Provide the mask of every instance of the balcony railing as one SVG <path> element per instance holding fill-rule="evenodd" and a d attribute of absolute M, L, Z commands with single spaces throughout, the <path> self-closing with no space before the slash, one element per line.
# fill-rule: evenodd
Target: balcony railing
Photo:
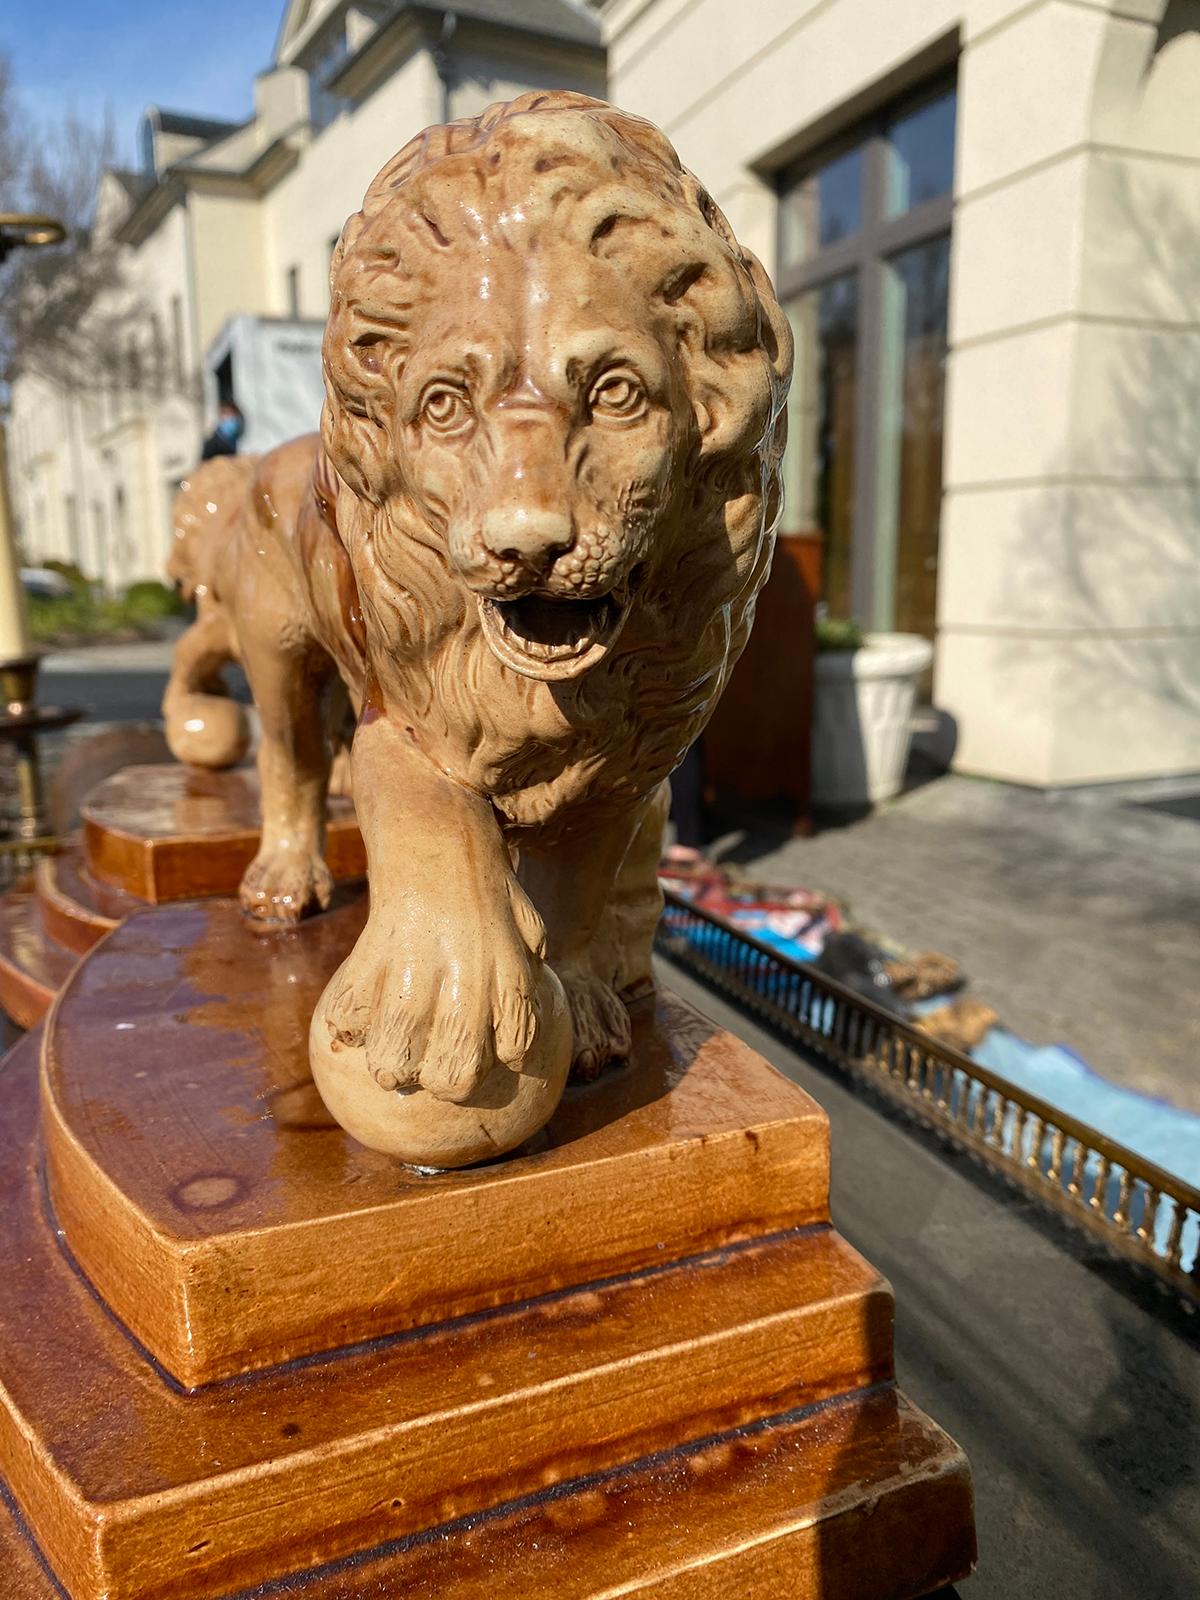
<path fill-rule="evenodd" d="M 798 1043 L 805 1051 L 852 1074 L 886 1099 L 1101 1241 L 1116 1255 L 1140 1264 L 1189 1299 L 1200 1300 L 1200 1191 L 1072 1116 L 1013 1085 L 832 978 L 790 958 L 668 890 L 657 942 L 659 951 Z"/>

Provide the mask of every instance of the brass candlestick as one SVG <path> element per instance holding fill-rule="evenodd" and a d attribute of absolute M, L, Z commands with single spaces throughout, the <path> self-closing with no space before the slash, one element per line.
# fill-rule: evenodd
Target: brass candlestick
<path fill-rule="evenodd" d="M 36 696 L 39 656 L 30 643 L 20 583 L 20 567 L 10 516 L 5 439 L 0 429 L 0 647 L 6 659 L 0 659 L 0 739 L 12 744 L 15 751 L 19 811 L 16 840 L 6 853 L 15 857 L 18 872 L 32 864 L 32 856 L 52 845 L 48 832 L 37 744 L 38 733 L 68 725 L 82 715 L 80 711 L 37 707 Z M 16 249 L 58 244 L 65 238 L 65 227 L 56 219 L 44 215 L 0 213 L 0 264 Z"/>

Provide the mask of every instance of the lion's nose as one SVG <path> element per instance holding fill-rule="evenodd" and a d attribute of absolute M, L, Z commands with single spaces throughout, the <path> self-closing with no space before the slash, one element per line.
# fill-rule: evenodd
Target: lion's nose
<path fill-rule="evenodd" d="M 570 518 L 557 512 L 542 509 L 505 507 L 488 511 L 483 520 L 483 540 L 488 551 L 498 559 L 516 561 L 535 570 L 544 570 L 560 555 L 571 549 L 574 539 Z"/>

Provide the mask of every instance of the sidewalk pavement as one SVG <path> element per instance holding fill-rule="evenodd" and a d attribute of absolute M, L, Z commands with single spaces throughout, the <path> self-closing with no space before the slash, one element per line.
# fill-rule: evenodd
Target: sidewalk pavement
<path fill-rule="evenodd" d="M 97 673 L 118 672 L 160 673 L 164 680 L 170 669 L 172 653 L 182 626 L 165 622 L 162 638 L 116 643 L 105 643 L 70 649 L 51 649 L 41 659 L 39 673 L 54 676 L 86 676 Z"/>
<path fill-rule="evenodd" d="M 809 839 L 791 837 L 784 825 L 760 818 L 721 839 L 711 852 L 717 859 L 745 864 L 766 882 L 817 889 L 838 898 L 854 920 L 886 943 L 945 952 L 964 964 L 973 993 L 997 1009 L 1003 1026 L 1037 1044 L 1063 1043 L 1111 1081 L 1200 1113 L 1200 789 L 1200 784 L 1143 784 L 1047 793 L 946 774 L 906 793 L 859 822 L 825 827 Z"/>

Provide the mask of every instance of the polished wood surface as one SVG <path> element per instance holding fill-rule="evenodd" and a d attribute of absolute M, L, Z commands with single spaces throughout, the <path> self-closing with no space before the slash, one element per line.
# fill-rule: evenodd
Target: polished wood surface
<path fill-rule="evenodd" d="M 310 1574 L 294 1592 L 327 1600 L 393 1595 L 479 1596 L 501 1576 L 512 1593 L 611 1596 L 615 1567 L 630 1577 L 629 1594 L 756 1596 L 768 1573 L 798 1596 L 914 1597 L 964 1574 L 971 1561 L 969 1474 L 959 1451 L 896 1394 L 891 1381 L 892 1298 L 879 1277 L 824 1224 L 648 1269 L 190 1392 L 172 1383 L 126 1335 L 56 1243 L 39 1180 L 35 1083 L 40 1040 L 31 1035 L 4 1062 L 6 1120 L 0 1128 L 0 1248 L 8 1265 L 0 1310 L 0 1466 L 37 1541 L 74 1600 L 212 1600 L 288 1574 Z"/>
<path fill-rule="evenodd" d="M 0 1008 L 19 1028 L 32 1028 L 43 1018 L 80 955 L 90 949 L 130 911 L 144 904 L 121 892 L 96 883 L 83 868 L 81 842 L 72 839 L 55 855 L 43 856 L 37 863 L 33 878 L 0 896 Z"/>
<path fill-rule="evenodd" d="M 82 806 L 87 869 L 93 878 L 152 904 L 236 893 L 243 874 L 258 849 L 260 834 L 260 801 L 257 775 L 251 769 L 212 772 L 175 764 L 127 768 L 98 786 Z M 328 803 L 326 858 L 336 881 L 360 878 L 365 874 L 365 856 L 351 800 L 332 796 Z"/>
<path fill-rule="evenodd" d="M 603 1600 L 618 1593 L 668 1600 L 909 1600 L 964 1576 L 974 1559 L 970 1475 L 960 1451 L 894 1388 L 890 1288 L 830 1227 L 828 1127 L 821 1108 L 744 1045 L 668 994 L 635 1004 L 631 1063 L 568 1091 L 550 1125 L 513 1155 L 458 1172 L 423 1173 L 358 1145 L 325 1113 L 308 1072 L 307 1031 L 315 999 L 364 926 L 365 887 L 344 884 L 331 911 L 290 929 L 252 922 L 228 899 L 138 908 L 69 851 L 43 868 L 23 904 L 30 929 L 96 945 L 78 961 L 58 943 L 55 1009 L 4 1061 L 0 1173 L 0 1492 L 0 1597 L 21 1600 L 241 1600 L 282 1582 L 301 1600 L 482 1599 L 497 1590 L 555 1600 Z"/>
<path fill-rule="evenodd" d="M 19 1028 L 34 1027 L 44 1016 L 75 964 L 75 956 L 48 936 L 37 894 L 31 886 L 21 886 L 0 896 L 0 1007 Z"/>
<path fill-rule="evenodd" d="M 74 1592 L 137 1596 L 156 1594 L 163 1570 L 176 1573 L 175 1596 L 217 1594 L 456 1518 L 572 1478 L 891 1378 L 891 1298 L 878 1276 L 826 1226 L 594 1285 L 346 1352 L 339 1357 L 187 1394 L 157 1376 L 57 1250 L 42 1214 L 33 1133 L 32 1062 L 9 1063 L 6 1103 L 14 1107 L 0 1146 L 2 1253 L 10 1265 L 0 1332 L 3 1414 L 0 1448 L 16 1492 L 53 1565 Z M 27 1461 L 18 1440 L 38 1441 Z"/>
<path fill-rule="evenodd" d="M 363 899 L 347 897 L 335 910 L 288 931 L 247 921 L 231 901 L 165 908 L 132 916 L 82 965 L 61 996 L 44 1053 L 44 1131 L 49 1189 L 68 1242 L 84 1269 L 135 1334 L 179 1381 L 190 1384 L 745 1239 L 827 1220 L 828 1145 L 824 1115 L 815 1104 L 734 1039 L 670 998 L 638 1005 L 633 1064 L 568 1092 L 554 1118 L 526 1153 L 483 1167 L 425 1177 L 357 1144 L 325 1113 L 307 1072 L 306 1038 L 314 999 L 362 927 Z"/>
<path fill-rule="evenodd" d="M 128 893 L 101 883 L 91 877 L 84 864 L 81 840 L 68 839 L 56 854 L 45 856 L 36 864 L 35 885 L 43 930 L 54 943 L 78 955 L 85 953 L 132 911 L 141 907 L 143 903 Z"/>
<path fill-rule="evenodd" d="M 422 1541 L 316 1576 L 295 1592 L 307 1600 L 493 1600 L 498 1593 L 541 1600 L 612 1600 L 633 1595 L 643 1600 L 907 1600 L 931 1594 L 966 1575 L 975 1561 L 970 1477 L 964 1457 L 917 1408 L 889 1388 L 843 1399 L 829 1406 L 758 1430 L 718 1438 L 504 1511 L 441 1539 Z"/>
<path fill-rule="evenodd" d="M 62 1600 L 62 1590 L 52 1578 L 12 1500 L 0 1483 L 0 1572 L 3 1576 L 5 1600 Z"/>

